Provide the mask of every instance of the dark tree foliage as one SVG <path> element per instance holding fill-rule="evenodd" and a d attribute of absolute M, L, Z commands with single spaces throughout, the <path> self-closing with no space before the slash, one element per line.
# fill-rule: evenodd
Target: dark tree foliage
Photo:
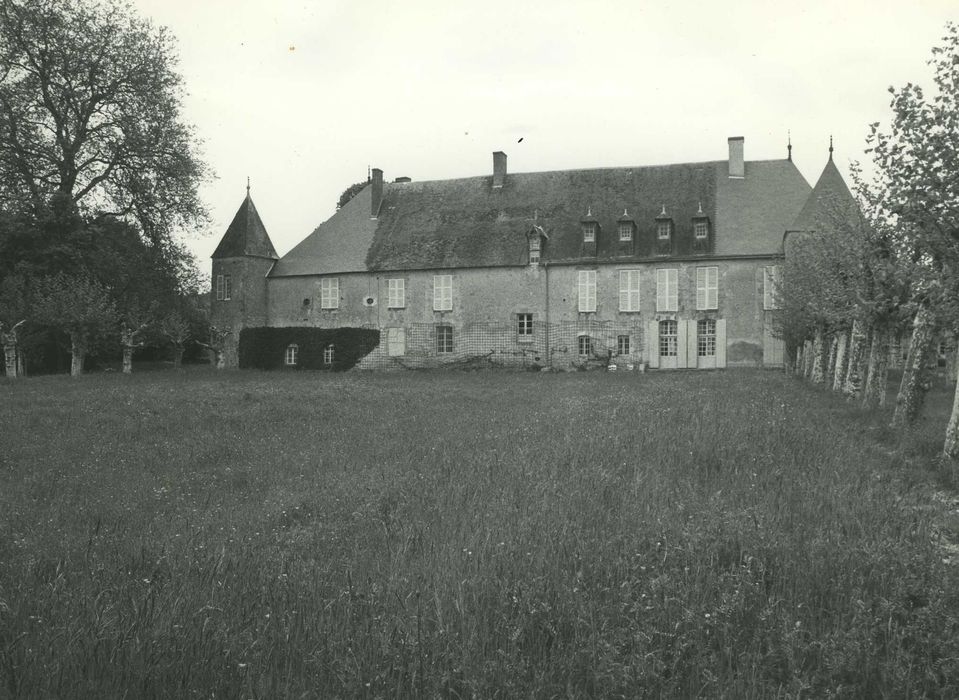
<path fill-rule="evenodd" d="M 198 223 L 205 215 L 196 190 L 206 171 L 197 153 L 195 135 L 180 117 L 182 92 L 174 41 L 168 32 L 133 14 L 129 7 L 115 0 L 1 0 L 0 5 L 0 208 L 39 220 L 50 215 L 50 210 L 74 208 L 86 219 L 111 215 L 137 222 L 147 240 L 155 244 L 168 241 L 174 229 Z"/>
<path fill-rule="evenodd" d="M 353 184 L 344 190 L 340 196 L 336 206 L 337 210 L 341 209 L 344 206 L 354 197 L 367 186 L 368 182 L 364 180 Z"/>
<path fill-rule="evenodd" d="M 354 328 L 325 329 L 310 327 L 260 327 L 242 329 L 239 339 L 239 368 L 258 369 L 323 369 L 337 371 L 348 370 L 379 345 L 380 335 L 378 330 Z M 298 359 L 296 366 L 289 367 L 284 363 L 286 350 L 291 345 L 297 345 Z M 331 345 L 334 349 L 332 366 L 324 364 L 324 350 Z"/>

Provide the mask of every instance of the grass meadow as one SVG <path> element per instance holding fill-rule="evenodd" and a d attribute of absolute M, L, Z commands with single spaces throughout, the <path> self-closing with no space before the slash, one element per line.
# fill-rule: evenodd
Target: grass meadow
<path fill-rule="evenodd" d="M 863 412 L 794 378 L 771 372 L 522 374 L 501 372 L 306 373 L 193 371 L 0 381 L 0 697 L 359 697 L 368 698 L 661 697 L 748 698 L 959 697 L 959 575 L 937 541 L 959 527 L 936 494 L 944 478 L 929 467 L 940 443 L 952 396 L 941 386 L 931 396 L 931 417 L 906 441 L 887 431 L 888 412 Z"/>

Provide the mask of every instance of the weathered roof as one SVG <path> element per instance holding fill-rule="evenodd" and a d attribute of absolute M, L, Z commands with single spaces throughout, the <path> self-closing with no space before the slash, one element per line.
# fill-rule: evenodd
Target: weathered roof
<path fill-rule="evenodd" d="M 218 258 L 249 256 L 262 257 L 274 259 L 278 258 L 269 236 L 248 192 L 246 196 L 223 237 L 211 257 Z"/>
<path fill-rule="evenodd" d="M 389 270 L 525 265 L 528 259 L 528 232 L 533 221 L 548 233 L 541 256 L 548 262 L 582 263 L 664 259 L 656 254 L 656 220 L 664 209 L 673 222 L 673 256 L 694 255 L 693 220 L 706 215 L 712 224 L 713 251 L 701 255 L 781 254 L 783 233 L 809 196 L 810 186 L 789 160 L 747 162 L 745 179 L 729 179 L 727 161 L 654 166 L 507 174 L 503 188 L 492 188 L 492 175 L 439 181 L 385 183 L 378 219 L 370 219 L 371 192 L 369 186 L 278 262 L 270 276 Z M 618 226 L 625 208 L 636 226 L 631 250 L 619 242 Z M 599 223 L 596 245 L 583 245 L 582 222 L 588 218 Z"/>
<path fill-rule="evenodd" d="M 835 228 L 849 225 L 856 221 L 859 213 L 858 205 L 835 164 L 830 157 L 809 197 L 795 220 L 786 228 L 790 231 L 804 231 L 817 230 L 824 227 Z"/>
<path fill-rule="evenodd" d="M 313 232 L 278 261 L 271 272 L 271 277 L 284 276 L 366 271 L 366 256 L 373 242 L 373 236 L 378 222 L 371 218 L 371 186 L 366 186 L 329 219 L 318 226 Z"/>
<path fill-rule="evenodd" d="M 784 233 L 808 199 L 811 187 L 791 160 L 746 161 L 744 179 L 729 178 L 725 170 L 718 176 L 715 255 L 753 255 L 781 253 Z"/>

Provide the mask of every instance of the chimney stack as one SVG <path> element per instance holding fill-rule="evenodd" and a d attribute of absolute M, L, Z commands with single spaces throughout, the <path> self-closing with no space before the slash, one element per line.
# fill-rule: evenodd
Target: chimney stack
<path fill-rule="evenodd" d="M 372 168 L 371 193 L 371 219 L 377 219 L 382 200 L 383 186 L 383 170 L 376 168 Z"/>
<path fill-rule="evenodd" d="M 745 177 L 744 166 L 744 137 L 728 137 L 729 158 L 728 165 L 730 178 L 734 178 L 741 179 Z"/>
<path fill-rule="evenodd" d="M 505 153 L 501 151 L 493 152 L 493 188 L 502 188 L 504 184 L 507 170 L 507 157 Z"/>

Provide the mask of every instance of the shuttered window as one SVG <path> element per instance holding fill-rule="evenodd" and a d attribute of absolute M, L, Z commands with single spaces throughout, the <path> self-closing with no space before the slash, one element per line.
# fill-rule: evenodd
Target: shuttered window
<path fill-rule="evenodd" d="M 713 310 L 718 308 L 718 267 L 698 267 L 696 276 L 697 280 L 696 303 L 697 310 Z"/>
<path fill-rule="evenodd" d="M 636 312 L 640 311 L 640 270 L 621 270 L 619 274 L 619 310 L 625 312 Z"/>
<path fill-rule="evenodd" d="M 596 270 L 582 270 L 578 272 L 578 310 L 581 312 L 596 312 Z"/>
<path fill-rule="evenodd" d="M 321 309 L 334 309 L 338 308 L 339 296 L 338 278 L 326 278 L 321 280 L 321 288 L 320 303 Z"/>
<path fill-rule="evenodd" d="M 678 269 L 671 268 L 657 270 L 657 285 L 656 310 L 660 312 L 673 311 L 678 311 Z"/>
<path fill-rule="evenodd" d="M 453 309 L 452 294 L 452 275 L 437 275 L 433 277 L 434 293 L 434 311 L 449 311 Z"/>
<path fill-rule="evenodd" d="M 388 308 L 401 308 L 405 307 L 405 280 L 401 278 L 396 279 L 388 279 Z"/>
<path fill-rule="evenodd" d="M 764 269 L 764 310 L 772 310 L 780 308 L 778 301 L 778 292 L 780 281 L 780 276 L 781 268 L 778 266 L 766 266 Z"/>

